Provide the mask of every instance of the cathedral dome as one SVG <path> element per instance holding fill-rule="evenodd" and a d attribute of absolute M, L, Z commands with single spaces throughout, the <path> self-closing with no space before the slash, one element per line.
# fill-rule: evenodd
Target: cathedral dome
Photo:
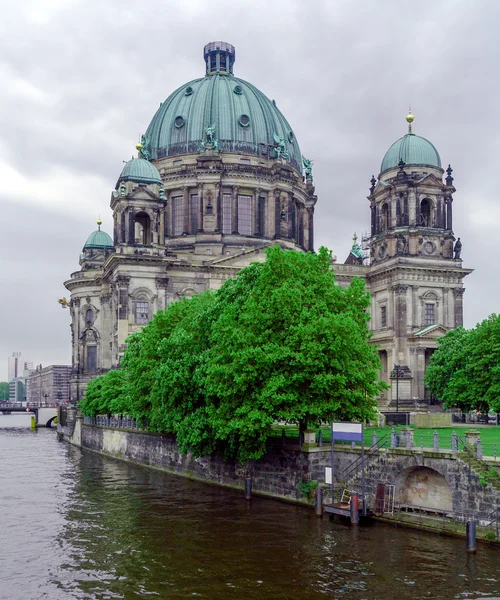
<path fill-rule="evenodd" d="M 130 181 L 138 183 L 155 184 L 162 185 L 161 177 L 155 166 L 147 160 L 140 158 L 131 158 L 125 165 L 117 182 L 116 187 L 122 182 Z M 138 149 L 143 148 L 138 143 Z"/>
<path fill-rule="evenodd" d="M 189 153 L 199 153 L 203 142 L 207 141 L 206 127 L 213 127 L 213 139 L 217 141 L 214 149 L 224 152 L 232 152 L 267 157 L 275 157 L 275 146 L 281 142 L 281 157 L 289 159 L 291 165 L 302 174 L 302 160 L 299 146 L 293 131 L 286 119 L 277 107 L 275 101 L 268 98 L 253 85 L 233 75 L 235 47 L 223 42 L 212 42 L 205 47 L 206 76 L 185 84 L 172 93 L 160 106 L 147 129 L 144 139 L 147 153 L 146 158 L 157 159 Z"/>
<path fill-rule="evenodd" d="M 392 168 L 397 168 L 401 159 L 407 165 L 422 165 L 437 167 L 441 167 L 441 160 L 438 151 L 431 142 L 424 138 L 410 133 L 396 141 L 389 149 L 385 155 L 381 165 L 381 173 Z"/>
<path fill-rule="evenodd" d="M 100 222 L 98 222 L 98 229 L 90 234 L 84 246 L 84 249 L 114 249 L 113 241 L 109 235 L 105 232 L 100 230 Z"/>

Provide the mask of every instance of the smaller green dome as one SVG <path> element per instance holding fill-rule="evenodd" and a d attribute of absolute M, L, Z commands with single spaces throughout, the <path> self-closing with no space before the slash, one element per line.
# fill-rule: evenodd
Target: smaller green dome
<path fill-rule="evenodd" d="M 100 224 L 99 229 L 91 233 L 88 238 L 84 246 L 84 249 L 114 249 L 113 241 L 109 235 L 105 232 L 100 230 Z"/>
<path fill-rule="evenodd" d="M 411 133 L 409 133 L 398 140 L 389 148 L 384 157 L 381 166 L 381 173 L 392 168 L 397 168 L 401 160 L 407 165 L 415 165 L 441 167 L 441 160 L 438 151 L 431 142 L 424 138 Z"/>
<path fill-rule="evenodd" d="M 161 176 L 155 166 L 150 162 L 142 158 L 131 158 L 125 165 L 118 180 L 116 187 L 122 182 L 130 181 L 138 183 L 155 184 L 163 185 L 162 184 Z"/>

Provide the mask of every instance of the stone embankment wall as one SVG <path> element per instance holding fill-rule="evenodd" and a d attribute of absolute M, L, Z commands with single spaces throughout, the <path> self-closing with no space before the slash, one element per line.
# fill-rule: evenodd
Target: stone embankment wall
<path fill-rule="evenodd" d="M 325 480 L 325 468 L 331 464 L 330 446 L 300 449 L 296 446 L 282 446 L 278 439 L 261 460 L 248 462 L 245 466 L 232 462 L 226 463 L 216 457 L 195 458 L 190 454 L 180 454 L 173 436 L 85 424 L 77 417 L 74 427 L 60 428 L 60 434 L 76 445 L 113 457 L 211 483 L 243 489 L 247 477 L 251 477 L 253 492 L 288 500 L 305 502 L 296 489 L 301 481 L 317 480 L 322 484 Z M 452 512 L 486 521 L 488 517 L 500 504 L 500 494 L 491 484 L 481 485 L 479 473 L 459 455 L 451 453 L 403 449 L 382 449 L 379 453 L 366 459 L 365 477 L 368 506 L 373 505 L 377 484 L 381 483 L 395 485 L 396 499 L 405 504 Z M 361 491 L 360 450 L 338 446 L 334 453 L 334 468 L 336 484 L 355 491 Z M 343 476 L 357 460 L 358 468 L 348 476 Z"/>

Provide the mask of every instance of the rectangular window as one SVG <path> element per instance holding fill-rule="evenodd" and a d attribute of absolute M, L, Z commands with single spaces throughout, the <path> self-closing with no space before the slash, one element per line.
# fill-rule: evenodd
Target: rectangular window
<path fill-rule="evenodd" d="M 96 373 L 97 369 L 97 346 L 87 346 L 87 373 Z"/>
<path fill-rule="evenodd" d="M 136 324 L 147 324 L 149 321 L 149 302 L 140 300 L 136 302 L 136 309 L 135 320 Z"/>
<path fill-rule="evenodd" d="M 198 221 L 199 207 L 198 194 L 192 194 L 190 198 L 190 205 L 191 227 L 191 233 L 196 233 L 198 229 Z"/>
<path fill-rule="evenodd" d="M 387 327 L 387 307 L 385 306 L 381 306 L 381 327 L 383 328 Z"/>
<path fill-rule="evenodd" d="M 253 198 L 250 196 L 242 195 L 238 195 L 238 232 L 242 235 L 252 235 L 252 206 Z"/>
<path fill-rule="evenodd" d="M 172 198 L 172 217 L 173 221 L 172 226 L 172 235 L 175 236 L 181 235 L 183 233 L 184 225 L 183 197 L 184 196 L 177 196 Z"/>
<path fill-rule="evenodd" d="M 222 200 L 222 231 L 224 234 L 228 234 L 232 233 L 231 229 L 232 225 L 231 223 L 232 219 L 232 195 L 224 192 Z"/>
<path fill-rule="evenodd" d="M 259 235 L 264 236 L 265 234 L 265 220 L 266 216 L 265 211 L 265 197 L 258 197 L 258 231 Z"/>
<path fill-rule="evenodd" d="M 425 306 L 425 324 L 426 326 L 435 324 L 435 305 L 432 303 L 426 303 Z"/>

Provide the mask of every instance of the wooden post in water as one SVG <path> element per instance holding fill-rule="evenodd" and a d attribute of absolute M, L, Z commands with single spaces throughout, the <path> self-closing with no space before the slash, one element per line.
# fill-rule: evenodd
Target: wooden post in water
<path fill-rule="evenodd" d="M 352 492 L 350 502 L 351 523 L 354 525 L 359 525 L 359 497 L 357 492 Z"/>
<path fill-rule="evenodd" d="M 245 481 L 245 499 L 247 500 L 251 500 L 252 485 L 252 481 L 251 478 L 246 478 Z"/>
<path fill-rule="evenodd" d="M 476 553 L 476 521 L 471 520 L 466 522 L 466 537 L 467 551 L 471 553 Z"/>
<path fill-rule="evenodd" d="M 319 486 L 316 488 L 315 497 L 315 512 L 316 516 L 321 517 L 323 513 L 323 488 Z"/>

